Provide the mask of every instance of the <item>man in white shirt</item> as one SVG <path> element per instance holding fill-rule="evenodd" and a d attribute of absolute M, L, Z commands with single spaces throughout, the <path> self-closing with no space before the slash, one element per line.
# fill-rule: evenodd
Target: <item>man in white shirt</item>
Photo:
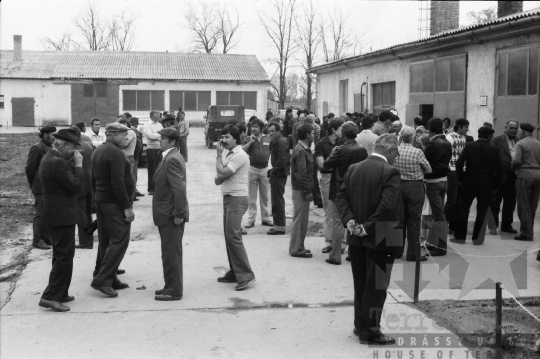
<path fill-rule="evenodd" d="M 144 125 L 142 129 L 143 136 L 146 140 L 147 146 L 147 157 L 148 165 L 147 163 L 148 177 L 148 191 L 149 195 L 153 195 L 153 184 L 151 180 L 154 176 L 155 171 L 160 161 L 159 152 L 161 148 L 160 140 L 161 136 L 158 132 L 164 128 L 160 122 L 160 112 L 156 110 L 152 110 L 150 113 L 150 122 Z"/>
<path fill-rule="evenodd" d="M 218 282 L 232 283 L 237 282 L 236 289 L 238 291 L 245 289 L 251 284 L 255 282 L 255 276 L 250 266 L 249 260 L 242 239 L 242 231 L 241 224 L 242 218 L 248 208 L 248 175 L 250 163 L 249 157 L 242 148 L 240 138 L 240 132 L 236 126 L 228 125 L 221 130 L 221 139 L 217 147 L 217 155 L 215 185 L 220 185 L 223 198 L 223 213 L 225 239 L 230 269 L 223 277 L 218 278 Z"/>
<path fill-rule="evenodd" d="M 368 151 L 368 155 L 372 154 L 375 142 L 379 136 L 373 133 L 371 129 L 373 125 L 373 119 L 369 116 L 367 116 L 362 119 L 361 125 L 363 130 L 358 134 L 356 138 L 356 142 L 362 146 Z"/>
<path fill-rule="evenodd" d="M 85 134 L 90 137 L 91 140 L 94 147 L 97 147 L 105 142 L 106 138 L 104 133 L 100 133 L 100 119 L 93 117 L 90 122 L 91 126 L 89 130 L 87 130 Z"/>

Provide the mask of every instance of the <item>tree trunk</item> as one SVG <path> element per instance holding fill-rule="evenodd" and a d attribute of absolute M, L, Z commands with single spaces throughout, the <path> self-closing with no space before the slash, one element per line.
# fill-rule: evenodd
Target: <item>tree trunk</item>
<path fill-rule="evenodd" d="M 309 73 L 307 76 L 307 88 L 306 95 L 307 99 L 306 103 L 306 107 L 308 111 L 311 111 L 312 97 L 312 79 Z"/>

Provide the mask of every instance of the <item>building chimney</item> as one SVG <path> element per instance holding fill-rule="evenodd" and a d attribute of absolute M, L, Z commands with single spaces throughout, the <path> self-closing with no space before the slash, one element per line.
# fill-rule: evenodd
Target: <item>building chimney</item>
<path fill-rule="evenodd" d="M 13 61 L 16 62 L 22 62 L 22 35 L 14 35 L 14 46 Z"/>
<path fill-rule="evenodd" d="M 523 12 L 523 1 L 498 1 L 497 17 L 499 18 L 503 17 L 517 13 Z"/>
<path fill-rule="evenodd" d="M 430 37 L 443 31 L 455 29 L 459 27 L 459 1 L 431 1 L 430 26 Z"/>

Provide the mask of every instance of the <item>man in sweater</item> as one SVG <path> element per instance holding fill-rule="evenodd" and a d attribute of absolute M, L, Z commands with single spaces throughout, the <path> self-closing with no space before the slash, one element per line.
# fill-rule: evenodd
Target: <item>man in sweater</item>
<path fill-rule="evenodd" d="M 529 241 L 533 241 L 533 236 L 534 220 L 540 194 L 540 142 L 531 136 L 536 127 L 528 123 L 521 123 L 522 136 L 520 141 L 516 145 L 515 154 L 511 167 L 515 169 L 517 179 L 516 186 L 518 214 L 520 221 L 520 234 L 514 237 L 515 240 Z"/>
<path fill-rule="evenodd" d="M 134 189 L 134 183 L 130 163 L 121 149 L 124 145 L 128 127 L 118 123 L 113 123 L 106 127 L 107 140 L 104 144 L 96 149 L 92 157 L 92 168 L 94 175 L 94 201 L 97 218 L 99 245 L 93 279 L 91 286 L 109 297 L 118 297 L 117 289 L 124 289 L 129 287 L 126 283 L 122 283 L 117 277 L 117 270 L 129 245 L 131 223 L 135 217 L 132 208 Z"/>
<path fill-rule="evenodd" d="M 152 110 L 150 113 L 150 122 L 144 125 L 142 130 L 143 136 L 146 140 L 147 144 L 147 158 L 148 162 L 147 166 L 148 176 L 148 191 L 149 195 L 153 195 L 153 184 L 152 179 L 160 160 L 159 152 L 161 148 L 160 142 L 161 136 L 158 132 L 164 128 L 160 122 L 160 112 L 156 110 Z"/>

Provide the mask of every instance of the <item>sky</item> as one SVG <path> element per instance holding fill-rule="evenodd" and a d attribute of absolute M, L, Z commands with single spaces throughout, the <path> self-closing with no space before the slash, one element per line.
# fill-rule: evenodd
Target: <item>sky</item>
<path fill-rule="evenodd" d="M 360 39 L 360 48 L 363 53 L 419 39 L 419 29 L 420 1 L 403 1 L 313 0 L 318 13 L 325 17 L 333 13 L 336 6 L 347 16 L 347 23 L 350 32 Z M 73 23 L 87 5 L 87 0 L 1 0 L 0 5 L 0 49 L 13 49 L 13 35 L 22 35 L 23 50 L 45 50 L 42 41 L 44 37 L 55 38 L 66 32 L 76 33 Z M 186 25 L 185 16 L 190 0 L 96 0 L 102 17 L 106 18 L 127 11 L 137 15 L 136 39 L 132 51 L 182 52 L 192 48 L 192 35 Z M 271 78 L 277 67 L 268 60 L 276 55 L 274 49 L 264 30 L 262 19 L 265 15 L 272 14 L 272 9 L 268 0 L 218 0 L 213 3 L 225 4 L 238 10 L 242 25 L 238 33 L 239 45 L 229 53 L 256 55 Z M 497 1 L 460 1 L 460 26 L 468 25 L 467 13 L 497 6 Z M 524 1 L 524 10 L 540 7 L 540 1 Z M 301 14 L 308 0 L 297 0 L 296 12 Z M 295 71 L 300 72 L 299 62 L 295 62 Z"/>

